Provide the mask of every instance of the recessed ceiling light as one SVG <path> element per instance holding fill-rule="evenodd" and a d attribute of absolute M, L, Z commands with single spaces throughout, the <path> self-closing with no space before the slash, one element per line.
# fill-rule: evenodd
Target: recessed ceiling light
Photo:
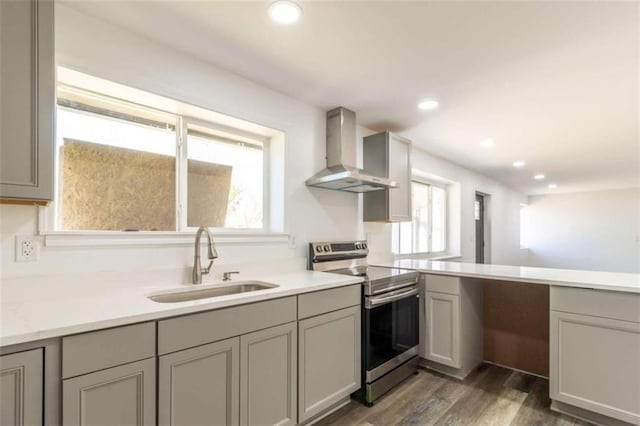
<path fill-rule="evenodd" d="M 488 138 L 481 141 L 480 144 L 481 147 L 486 149 L 491 148 L 495 145 L 495 141 L 491 138 Z"/>
<path fill-rule="evenodd" d="M 513 162 L 513 167 L 519 168 L 524 167 L 526 163 L 524 161 L 520 160 Z"/>
<path fill-rule="evenodd" d="M 432 100 L 423 100 L 425 101 L 421 101 L 418 105 L 418 108 L 422 110 L 432 110 L 436 109 L 439 105 L 438 101 Z"/>
<path fill-rule="evenodd" d="M 268 13 L 272 20 L 281 24 L 291 24 L 297 21 L 302 14 L 302 8 L 295 2 L 288 0 L 276 0 L 269 6 Z"/>
<path fill-rule="evenodd" d="M 548 186 L 549 189 L 554 189 L 558 187 L 558 185 L 554 183 L 550 184 Z"/>
<path fill-rule="evenodd" d="M 543 180 L 545 179 L 545 175 L 543 174 L 536 174 L 534 177 L 535 180 Z"/>

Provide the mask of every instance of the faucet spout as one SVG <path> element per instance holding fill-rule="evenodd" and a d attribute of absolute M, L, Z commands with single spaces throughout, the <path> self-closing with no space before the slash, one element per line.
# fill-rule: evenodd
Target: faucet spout
<path fill-rule="evenodd" d="M 209 273 L 214 260 L 218 257 L 218 254 L 214 242 L 213 237 L 209 229 L 203 226 L 200 226 L 196 233 L 194 252 L 194 264 L 192 272 L 192 280 L 193 284 L 202 284 L 202 276 Z M 207 238 L 208 253 L 207 256 L 209 260 L 209 265 L 205 268 L 201 267 L 200 252 L 200 242 L 203 233 L 205 233 Z"/>

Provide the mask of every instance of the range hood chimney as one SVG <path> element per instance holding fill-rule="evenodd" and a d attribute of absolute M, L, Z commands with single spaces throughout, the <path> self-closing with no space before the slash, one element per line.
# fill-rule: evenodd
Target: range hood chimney
<path fill-rule="evenodd" d="M 385 177 L 371 175 L 365 171 L 356 167 L 356 113 L 341 106 L 327 112 L 326 127 L 326 135 L 327 167 L 306 181 L 306 185 L 320 188 L 360 193 L 387 189 L 398 187 L 397 183 Z"/>

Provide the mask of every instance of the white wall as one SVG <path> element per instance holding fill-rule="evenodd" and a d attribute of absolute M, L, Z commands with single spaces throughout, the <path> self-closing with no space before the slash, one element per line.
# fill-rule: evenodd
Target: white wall
<path fill-rule="evenodd" d="M 561 194 L 530 197 L 526 213 L 526 223 L 524 227 L 524 241 L 529 250 L 529 259 L 532 266 L 603 271 L 640 273 L 640 188 Z"/>
<path fill-rule="evenodd" d="M 325 166 L 325 111 L 266 88 L 219 68 L 78 12 L 58 2 L 56 13 L 56 54 L 58 64 L 91 75 L 168 97 L 281 130 L 286 133 L 284 190 L 285 206 L 285 231 L 295 239 L 295 245 L 281 244 L 220 245 L 217 265 L 266 260 L 277 264 L 306 257 L 306 242 L 315 240 L 352 239 L 365 237 L 361 216 L 361 202 L 356 194 L 308 188 L 303 181 Z M 61 248 L 43 247 L 39 261 L 31 263 L 18 263 L 14 261 L 15 235 L 36 235 L 38 228 L 38 212 L 36 207 L 1 205 L 0 209 L 1 271 L 3 278 L 26 276 L 97 272 L 191 268 L 193 249 L 190 244 L 166 246 L 76 247 Z M 518 263 L 518 220 L 517 207 L 521 196 L 496 182 L 448 162 L 418 151 L 414 159 L 414 167 L 460 182 L 452 191 L 461 195 L 450 200 L 462 225 L 451 233 L 453 245 L 458 245 L 465 260 L 473 260 L 473 192 L 479 190 L 494 195 L 493 260 L 499 263 Z M 382 232 L 372 228 L 367 236 L 375 240 L 372 246 L 380 252 L 390 254 L 389 225 L 382 225 Z M 360 136 L 369 132 L 359 127 Z"/>
<path fill-rule="evenodd" d="M 414 147 L 412 158 L 412 168 L 421 175 L 430 175 L 435 178 L 452 182 L 449 186 L 448 195 L 448 206 L 450 214 L 448 226 L 449 237 L 448 248 L 453 254 L 460 255 L 463 262 L 475 262 L 475 233 L 474 204 L 476 191 L 489 195 L 490 199 L 486 218 L 490 231 L 488 248 L 490 263 L 496 264 L 523 265 L 527 263 L 527 253 L 519 247 L 520 224 L 519 214 L 520 204 L 526 201 L 526 196 L 492 179 L 464 168 Z M 374 255 L 383 256 L 388 253 L 388 249 L 391 245 L 391 224 L 365 224 L 365 231 Z"/>

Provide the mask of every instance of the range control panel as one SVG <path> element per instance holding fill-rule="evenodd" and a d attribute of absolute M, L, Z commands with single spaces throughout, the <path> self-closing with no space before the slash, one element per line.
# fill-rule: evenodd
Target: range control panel
<path fill-rule="evenodd" d="M 341 255 L 355 254 L 360 255 L 368 253 L 368 248 L 366 240 L 360 241 L 336 242 L 314 242 L 310 243 L 310 250 L 314 256 L 323 255 L 329 255 L 331 254 L 336 255 L 340 254 Z"/>

